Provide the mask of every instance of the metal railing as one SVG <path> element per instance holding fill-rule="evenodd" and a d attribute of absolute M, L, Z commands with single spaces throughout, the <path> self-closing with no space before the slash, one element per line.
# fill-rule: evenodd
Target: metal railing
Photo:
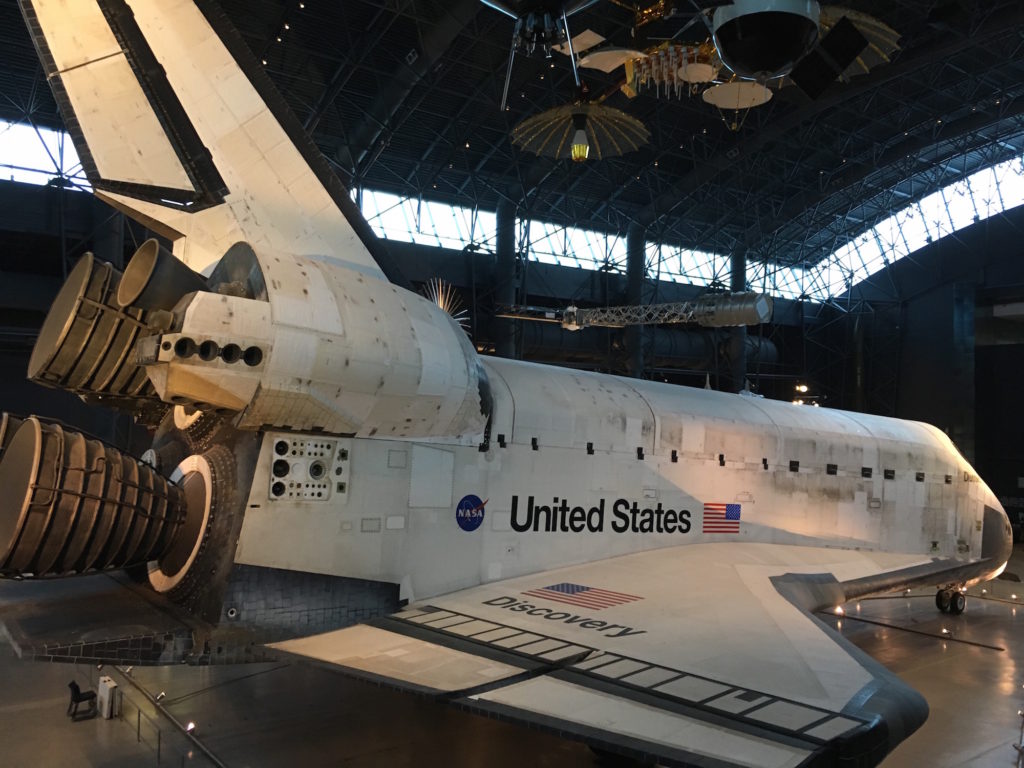
<path fill-rule="evenodd" d="M 183 767 L 189 765 L 220 765 L 220 761 L 215 759 L 204 749 L 195 747 L 194 738 L 151 699 L 146 697 L 138 686 L 131 680 L 132 687 L 123 684 L 130 681 L 130 668 L 81 663 L 75 662 L 76 677 L 86 680 L 91 690 L 97 690 L 100 675 L 114 671 L 121 678 L 114 692 L 113 718 L 118 720 L 134 729 L 137 743 L 144 745 L 152 752 L 153 760 L 152 765 L 164 768 Z M 156 716 L 149 714 L 146 709 L 155 710 Z M 162 722 L 164 716 L 171 722 Z"/>

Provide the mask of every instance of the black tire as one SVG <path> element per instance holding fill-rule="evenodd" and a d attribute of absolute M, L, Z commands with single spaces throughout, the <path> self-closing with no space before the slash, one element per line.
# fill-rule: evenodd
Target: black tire
<path fill-rule="evenodd" d="M 948 610 L 951 615 L 960 615 L 964 612 L 966 605 L 966 598 L 964 594 L 958 590 L 953 592 L 952 592 Z"/>
<path fill-rule="evenodd" d="M 936 607 L 943 613 L 949 613 L 952 598 L 952 594 L 950 590 L 942 589 L 937 592 L 935 600 L 936 602 Z"/>

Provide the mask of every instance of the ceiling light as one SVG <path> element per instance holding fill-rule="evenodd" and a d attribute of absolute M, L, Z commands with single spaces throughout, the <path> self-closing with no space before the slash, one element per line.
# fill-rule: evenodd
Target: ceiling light
<path fill-rule="evenodd" d="M 589 142 L 587 138 L 586 125 L 586 115 L 582 113 L 573 114 L 573 126 L 575 130 L 572 141 L 571 150 L 571 159 L 575 162 L 583 162 L 588 158 L 590 149 Z"/>

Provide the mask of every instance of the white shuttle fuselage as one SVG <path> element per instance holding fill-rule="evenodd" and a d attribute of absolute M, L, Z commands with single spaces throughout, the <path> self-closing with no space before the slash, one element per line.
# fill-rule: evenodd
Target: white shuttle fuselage
<path fill-rule="evenodd" d="M 254 369 L 168 353 L 147 367 L 153 381 L 192 381 L 196 390 L 176 393 L 193 401 L 216 398 L 216 392 L 238 390 L 233 375 L 250 379 L 237 423 L 265 426 L 264 438 L 236 554 L 240 563 L 400 583 L 408 598 L 420 598 L 569 564 L 679 544 L 738 541 L 908 553 L 967 562 L 1005 548 L 1005 518 L 997 499 L 942 432 L 925 424 L 478 356 L 456 325 L 428 302 L 397 287 L 376 282 L 396 310 L 376 312 L 372 293 L 341 289 L 363 281 L 329 260 L 299 260 L 297 283 L 267 277 L 267 302 L 196 293 L 180 328 L 160 339 L 231 344 L 231 330 L 258 315 L 265 330 L 233 341 L 263 345 L 266 363 Z M 426 335 L 408 318 L 419 313 L 433 318 L 431 343 L 408 347 L 410 377 L 389 380 L 403 349 L 389 338 Z M 319 296 L 314 313 L 303 309 L 304 327 L 289 317 L 296 294 Z M 346 429 L 310 430 L 336 412 L 346 413 Z M 736 519 L 716 526 L 714 505 L 725 504 Z M 369 310 L 372 322 L 353 322 Z M 364 404 L 358 418 L 350 402 Z"/>
<path fill-rule="evenodd" d="M 408 598 L 423 598 L 485 582 L 648 549 L 694 543 L 740 541 L 914 553 L 966 561 L 981 555 L 986 518 L 1003 511 L 992 493 L 941 432 L 927 425 L 507 361 L 490 360 L 484 364 L 495 395 L 494 419 L 488 450 L 481 450 L 482 435 L 459 440 L 299 439 L 284 433 L 266 435 L 235 559 L 242 563 L 402 583 Z M 705 503 L 726 503 L 740 508 L 737 532 L 715 532 L 704 512 Z M 322 498 L 300 490 L 312 482 L 308 468 L 321 457 L 327 468 Z M 274 477 L 275 445 L 285 444 L 288 476 Z M 279 498 L 271 493 L 272 485 L 283 480 L 289 489 Z"/>
<path fill-rule="evenodd" d="M 824 626 L 813 612 L 857 596 L 915 585 L 935 585 L 939 610 L 962 614 L 965 586 L 1001 573 L 1013 547 L 1009 522 L 997 499 L 942 432 L 925 424 L 480 356 L 456 323 L 434 304 L 384 278 L 385 255 L 343 188 L 242 40 L 211 0 L 19 0 L 42 63 L 96 194 L 172 242 L 173 254 L 150 240 L 123 272 L 83 256 L 51 307 L 30 360 L 31 378 L 131 412 L 157 429 L 147 464 L 44 418 L 0 416 L 0 577 L 33 578 L 147 567 L 152 587 L 215 625 L 235 564 L 336 576 L 398 584 L 409 608 L 363 625 L 295 639 L 275 647 L 493 714 L 555 730 L 623 754 L 674 764 L 759 765 L 876 764 L 928 716 L 922 698 Z M 223 616 L 244 621 L 246 608 L 232 606 Z"/>

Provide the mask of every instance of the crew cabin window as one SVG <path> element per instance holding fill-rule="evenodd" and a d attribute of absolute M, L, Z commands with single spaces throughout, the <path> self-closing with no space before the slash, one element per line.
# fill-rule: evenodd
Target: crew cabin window
<path fill-rule="evenodd" d="M 895 478 L 895 471 L 892 469 L 884 469 L 883 473 L 886 480 L 891 480 Z"/>
<path fill-rule="evenodd" d="M 862 467 L 861 474 L 862 478 L 870 479 L 872 476 L 872 467 Z"/>
<path fill-rule="evenodd" d="M 838 466 L 835 464 L 828 463 L 826 469 L 827 475 L 837 475 Z"/>

